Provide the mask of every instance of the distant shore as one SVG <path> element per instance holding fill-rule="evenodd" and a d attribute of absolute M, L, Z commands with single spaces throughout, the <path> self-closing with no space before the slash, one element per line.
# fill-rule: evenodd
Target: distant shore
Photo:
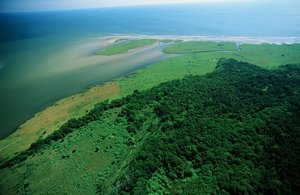
<path fill-rule="evenodd" d="M 298 37 L 267 37 L 235 36 L 200 36 L 178 35 L 148 35 L 130 34 L 126 35 L 122 34 L 115 34 L 111 35 L 99 35 L 99 37 L 95 37 L 96 39 L 106 37 L 106 38 L 117 39 L 127 38 L 130 39 L 170 39 L 177 40 L 190 41 L 194 40 L 197 41 L 201 41 L 228 42 L 236 42 L 240 44 L 260 44 L 264 43 L 271 44 L 291 44 L 300 43 L 300 36 Z"/>

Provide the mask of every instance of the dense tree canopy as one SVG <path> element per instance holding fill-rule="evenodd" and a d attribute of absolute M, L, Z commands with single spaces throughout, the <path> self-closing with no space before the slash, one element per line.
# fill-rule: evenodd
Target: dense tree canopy
<path fill-rule="evenodd" d="M 299 184 L 300 120 L 299 110 L 300 68 L 294 65 L 288 65 L 276 70 L 269 71 L 250 64 L 231 60 L 221 60 L 215 72 L 204 76 L 189 76 L 183 79 L 166 83 L 145 92 L 137 93 L 130 97 L 122 112 L 126 112 L 129 125 L 134 124 L 134 131 L 138 131 L 140 122 L 134 116 L 141 113 L 142 107 L 150 106 L 161 121 L 153 128 L 157 133 L 148 138 L 142 149 L 116 183 L 116 193 L 144 194 L 155 192 L 163 192 L 191 194 L 227 193 L 232 194 L 291 194 L 299 192 Z"/>

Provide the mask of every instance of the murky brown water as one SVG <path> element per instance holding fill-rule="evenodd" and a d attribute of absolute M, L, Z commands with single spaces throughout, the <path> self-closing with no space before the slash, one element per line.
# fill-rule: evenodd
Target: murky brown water
<path fill-rule="evenodd" d="M 95 55 L 95 51 L 110 45 L 114 42 L 112 38 L 99 37 L 101 38 L 92 38 L 73 41 L 58 40 L 50 42 L 46 40 L 37 38 L 30 40 L 24 40 L 2 44 L 6 51 L 0 54 L 1 67 L 0 72 L 0 139 L 11 133 L 22 123 L 38 112 L 62 98 L 82 91 L 90 86 L 108 81 L 119 76 L 127 74 L 137 69 L 167 57 L 168 56 L 161 52 L 163 45 L 158 43 L 151 46 L 145 47 L 131 51 L 126 54 L 107 56 Z"/>

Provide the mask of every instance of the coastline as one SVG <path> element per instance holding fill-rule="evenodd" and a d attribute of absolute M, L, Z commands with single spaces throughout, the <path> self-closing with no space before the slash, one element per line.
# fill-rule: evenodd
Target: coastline
<path fill-rule="evenodd" d="M 29 119 L 18 128 L 10 135 L 0 141 L 0 158 L 1 160 L 9 158 L 18 152 L 19 152 L 31 146 L 29 145 L 38 139 L 43 138 L 55 131 L 61 125 L 71 118 L 83 116 L 87 110 L 89 110 L 98 102 L 107 99 L 113 99 L 122 97 L 128 94 L 136 88 L 136 85 L 126 87 L 130 88 L 122 92 L 123 88 L 119 81 L 130 79 L 132 77 L 120 76 L 122 77 L 117 77 L 111 81 L 100 85 L 96 85 L 74 95 L 68 96 L 56 102 L 42 111 L 34 115 L 34 117 Z M 280 45 L 283 44 L 289 44 L 300 43 L 300 37 L 271 37 L 263 38 L 255 37 L 257 38 L 245 37 L 218 37 L 196 36 L 182 36 L 160 35 L 112 35 L 108 36 L 100 36 L 93 39 L 101 39 L 105 38 L 112 42 L 117 39 L 121 38 L 138 39 L 154 38 L 159 40 L 166 39 L 189 41 L 191 40 L 196 41 L 231 42 L 235 42 L 239 44 L 251 44 L 255 45 L 264 43 Z M 139 90 L 148 88 L 155 84 L 158 84 L 166 80 L 156 78 L 157 81 L 148 86 L 142 86 Z M 148 72 L 144 66 L 142 68 L 134 71 L 142 77 L 143 73 Z M 67 116 L 61 120 L 53 120 L 53 117 L 58 117 L 61 112 Z M 45 122 L 45 120 L 49 122 L 36 127 L 30 128 L 38 121 Z M 51 130 L 45 131 L 45 129 L 50 122 Z M 177 77 L 168 77 L 168 79 L 177 79 Z M 65 103 L 69 104 L 71 102 L 72 105 L 68 107 Z M 103 91 L 108 90 L 103 96 Z M 68 115 L 71 111 L 74 115 Z M 54 112 L 53 109 L 60 108 Z M 110 90 L 112 86 L 114 90 Z M 42 120 L 38 117 L 43 117 Z M 21 138 L 26 137 L 26 140 Z M 204 71 L 203 74 L 208 72 Z M 10 146 L 14 145 L 14 147 Z"/>

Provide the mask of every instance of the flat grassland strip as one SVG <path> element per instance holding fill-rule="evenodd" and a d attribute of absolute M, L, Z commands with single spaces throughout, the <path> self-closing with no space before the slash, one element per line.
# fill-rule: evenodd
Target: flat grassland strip
<path fill-rule="evenodd" d="M 126 53 L 130 50 L 133 49 L 149 45 L 151 45 L 157 42 L 157 40 L 153 39 L 143 39 L 139 40 L 130 40 L 127 42 L 123 42 L 118 44 L 112 45 L 112 46 L 102 50 L 97 51 L 96 54 L 99 55 L 112 55 Z"/>
<path fill-rule="evenodd" d="M 107 99 L 111 100 L 129 95 L 135 90 L 145 90 L 164 82 L 176 79 L 180 79 L 189 74 L 196 75 L 200 75 L 208 73 L 214 70 L 217 62 L 220 58 L 231 58 L 248 62 L 267 68 L 275 68 L 281 65 L 296 63 L 300 63 L 300 44 L 295 44 L 289 45 L 285 44 L 281 45 L 265 44 L 257 45 L 245 44 L 240 46 L 241 51 L 225 52 L 217 52 L 193 53 L 166 59 L 141 69 L 130 75 L 116 79 L 112 82 L 100 86 L 96 86 L 84 93 L 69 97 L 62 100 L 40 113 L 36 115 L 25 123 L 14 133 L 10 136 L 0 141 L 0 155 L 1 159 L 5 159 L 13 157 L 15 153 L 26 149 L 40 137 L 44 138 L 70 119 L 82 116 L 98 102 Z M 207 42 L 194 42 L 189 50 L 194 51 L 196 47 L 206 47 Z M 172 47 L 180 46 L 182 43 L 176 43 Z"/>
<path fill-rule="evenodd" d="M 280 45 L 270 44 L 262 44 L 258 45 L 252 44 L 244 44 L 240 46 L 241 51 L 236 54 L 239 60 L 246 61 L 260 66 L 266 68 L 276 68 L 280 65 L 290 64 L 295 63 L 299 63 L 300 61 L 300 44 L 284 44 Z"/>
<path fill-rule="evenodd" d="M 232 51 L 236 50 L 236 44 L 233 42 L 219 42 L 221 43 L 213 42 L 203 42 L 200 44 L 199 45 L 199 41 L 186 41 L 188 42 L 183 42 L 172 45 L 164 49 L 164 52 L 170 54 L 180 54 L 193 53 L 206 52 L 217 51 L 221 51 L 225 50 Z"/>

